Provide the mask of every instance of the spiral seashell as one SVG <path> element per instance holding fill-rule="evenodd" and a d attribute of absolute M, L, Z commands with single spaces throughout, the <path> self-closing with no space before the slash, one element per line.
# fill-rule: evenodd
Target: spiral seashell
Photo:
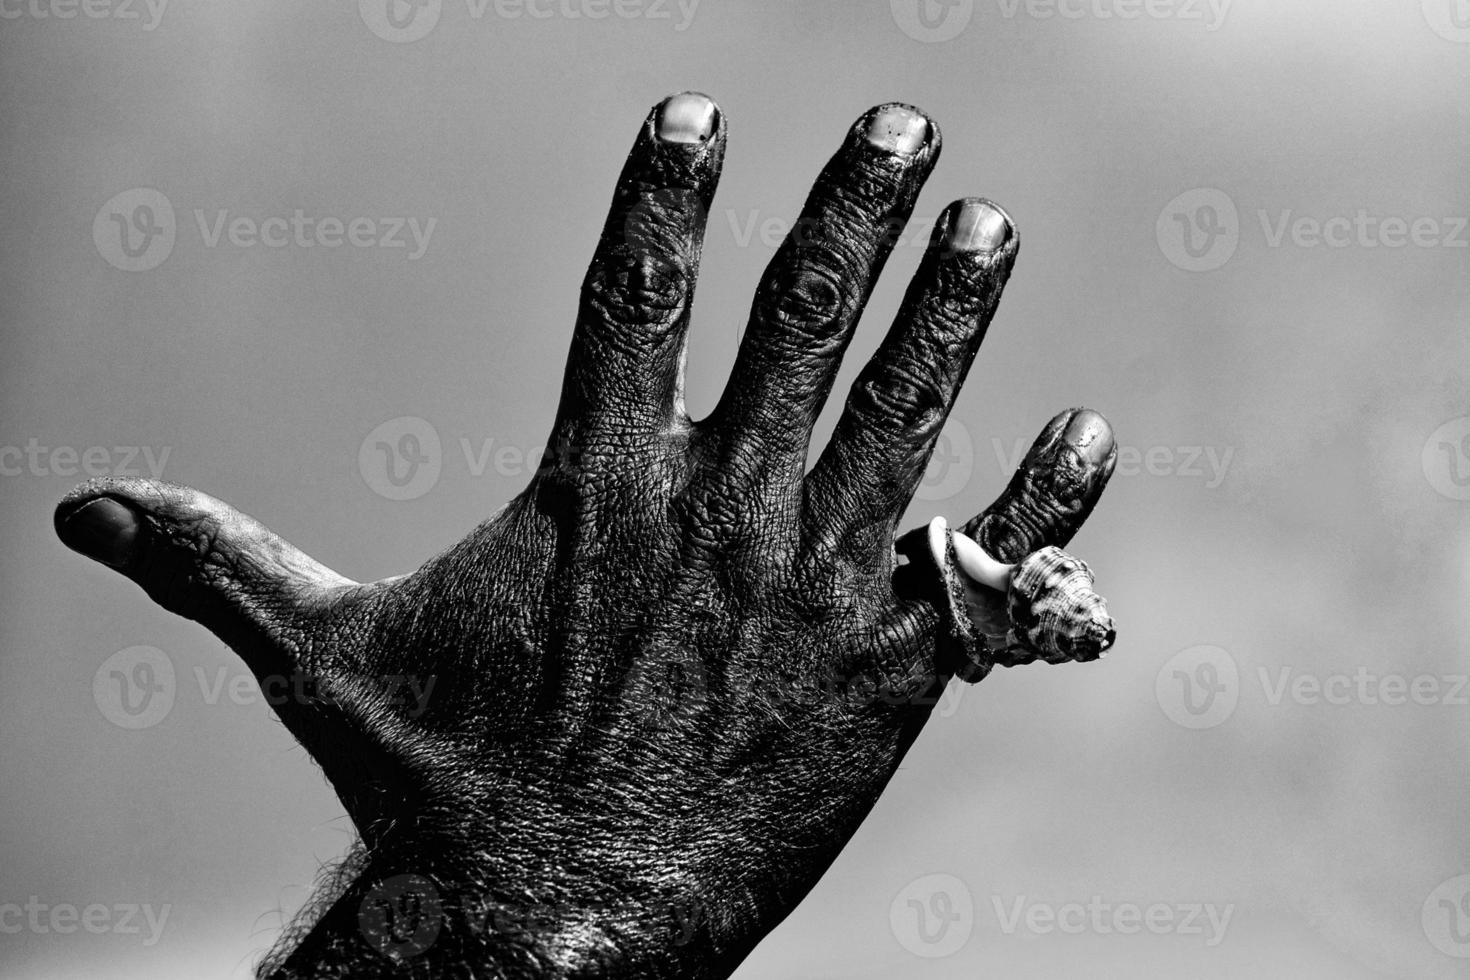
<path fill-rule="evenodd" d="M 1097 660 L 1114 643 L 1116 632 L 1104 600 L 1094 589 L 1094 576 L 1085 562 L 1055 547 L 1046 547 L 1032 553 L 1013 568 L 1007 600 L 1007 609 L 1011 622 L 1010 637 L 1024 650 L 1037 655 L 1024 662 L 1040 658 L 1050 663 Z"/>
<path fill-rule="evenodd" d="M 986 675 L 994 665 L 1016 666 L 1039 661 L 1055 663 L 1098 660 L 1115 641 L 1115 629 L 1104 599 L 1095 591 L 1093 571 L 1083 561 L 1053 546 L 1037 550 L 1013 566 L 996 561 L 981 544 L 962 533 L 951 532 L 942 517 L 936 517 L 927 529 L 929 555 L 942 578 L 949 601 L 951 626 L 963 662 L 956 672 L 964 680 L 975 681 Z M 1002 608 L 1006 622 L 998 622 Z"/>

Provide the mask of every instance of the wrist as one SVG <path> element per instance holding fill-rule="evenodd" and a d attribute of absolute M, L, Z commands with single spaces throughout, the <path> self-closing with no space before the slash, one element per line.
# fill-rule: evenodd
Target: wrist
<path fill-rule="evenodd" d="M 596 889 L 569 888 L 540 881 L 530 886 L 495 877 L 489 867 L 470 871 L 460 856 L 452 869 L 433 859 L 374 860 L 352 881 L 284 959 L 260 972 L 273 980 L 423 976 L 495 975 L 511 980 L 551 978 L 722 978 L 732 972 L 749 948 L 723 949 L 710 927 L 722 917 L 711 915 L 697 889 L 651 891 L 604 879 Z"/>

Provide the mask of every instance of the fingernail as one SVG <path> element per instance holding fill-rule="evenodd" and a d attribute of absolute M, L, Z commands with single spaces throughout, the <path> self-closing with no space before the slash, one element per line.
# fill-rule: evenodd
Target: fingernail
<path fill-rule="evenodd" d="M 1100 413 L 1084 408 L 1078 410 L 1069 423 L 1063 437 L 1085 460 L 1095 464 L 1104 461 L 1112 451 L 1114 446 L 1114 439 L 1110 425 Z"/>
<path fill-rule="evenodd" d="M 992 252 L 999 248 L 1009 239 L 1010 225 L 1006 215 L 988 202 L 978 199 L 966 199 L 952 212 L 946 236 L 946 243 L 952 248 L 965 251 Z"/>
<path fill-rule="evenodd" d="M 702 94 L 694 92 L 686 92 L 671 96 L 662 103 L 657 114 L 656 131 L 659 138 L 666 142 L 689 144 L 701 142 L 713 135 L 717 124 L 718 111 L 712 100 Z"/>
<path fill-rule="evenodd" d="M 910 107 L 898 105 L 883 106 L 873 114 L 869 122 L 866 136 L 869 142 L 880 149 L 900 155 L 910 155 L 918 151 L 928 140 L 930 128 L 928 119 Z"/>
<path fill-rule="evenodd" d="M 111 498 L 100 497 L 75 510 L 56 530 L 63 543 L 79 553 L 113 567 L 123 567 L 131 556 L 139 528 L 138 516 L 131 508 Z"/>

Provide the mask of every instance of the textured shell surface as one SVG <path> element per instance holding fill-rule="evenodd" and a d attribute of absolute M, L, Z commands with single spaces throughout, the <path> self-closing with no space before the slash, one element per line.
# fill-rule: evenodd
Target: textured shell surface
<path fill-rule="evenodd" d="M 1104 600 L 1094 589 L 1094 576 L 1085 562 L 1055 547 L 1046 547 L 1032 553 L 1015 566 L 1007 602 L 1013 641 L 1049 663 L 1097 660 L 1113 644 L 1116 633 Z"/>
<path fill-rule="evenodd" d="M 1104 599 L 1095 591 L 1093 573 L 1085 562 L 1054 546 L 1032 552 L 1014 565 L 995 564 L 1005 582 L 981 582 L 959 567 L 954 541 L 965 533 L 950 530 L 943 517 L 936 517 L 926 526 L 914 530 L 896 542 L 896 550 L 911 561 L 920 574 L 936 575 L 948 616 L 948 628 L 941 644 L 957 678 L 972 683 L 984 678 L 995 666 L 1012 667 L 1038 662 L 1095 661 L 1114 643 L 1115 629 Z"/>

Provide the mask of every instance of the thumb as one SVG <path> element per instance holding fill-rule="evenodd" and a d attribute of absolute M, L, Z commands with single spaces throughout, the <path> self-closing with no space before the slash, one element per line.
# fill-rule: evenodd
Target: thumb
<path fill-rule="evenodd" d="M 60 500 L 54 518 L 57 534 L 65 545 L 133 579 L 161 607 L 202 624 L 226 642 L 259 674 L 294 667 L 335 591 L 356 584 L 312 559 L 256 521 L 211 496 L 188 487 L 145 479 L 103 478 L 79 486 Z"/>

